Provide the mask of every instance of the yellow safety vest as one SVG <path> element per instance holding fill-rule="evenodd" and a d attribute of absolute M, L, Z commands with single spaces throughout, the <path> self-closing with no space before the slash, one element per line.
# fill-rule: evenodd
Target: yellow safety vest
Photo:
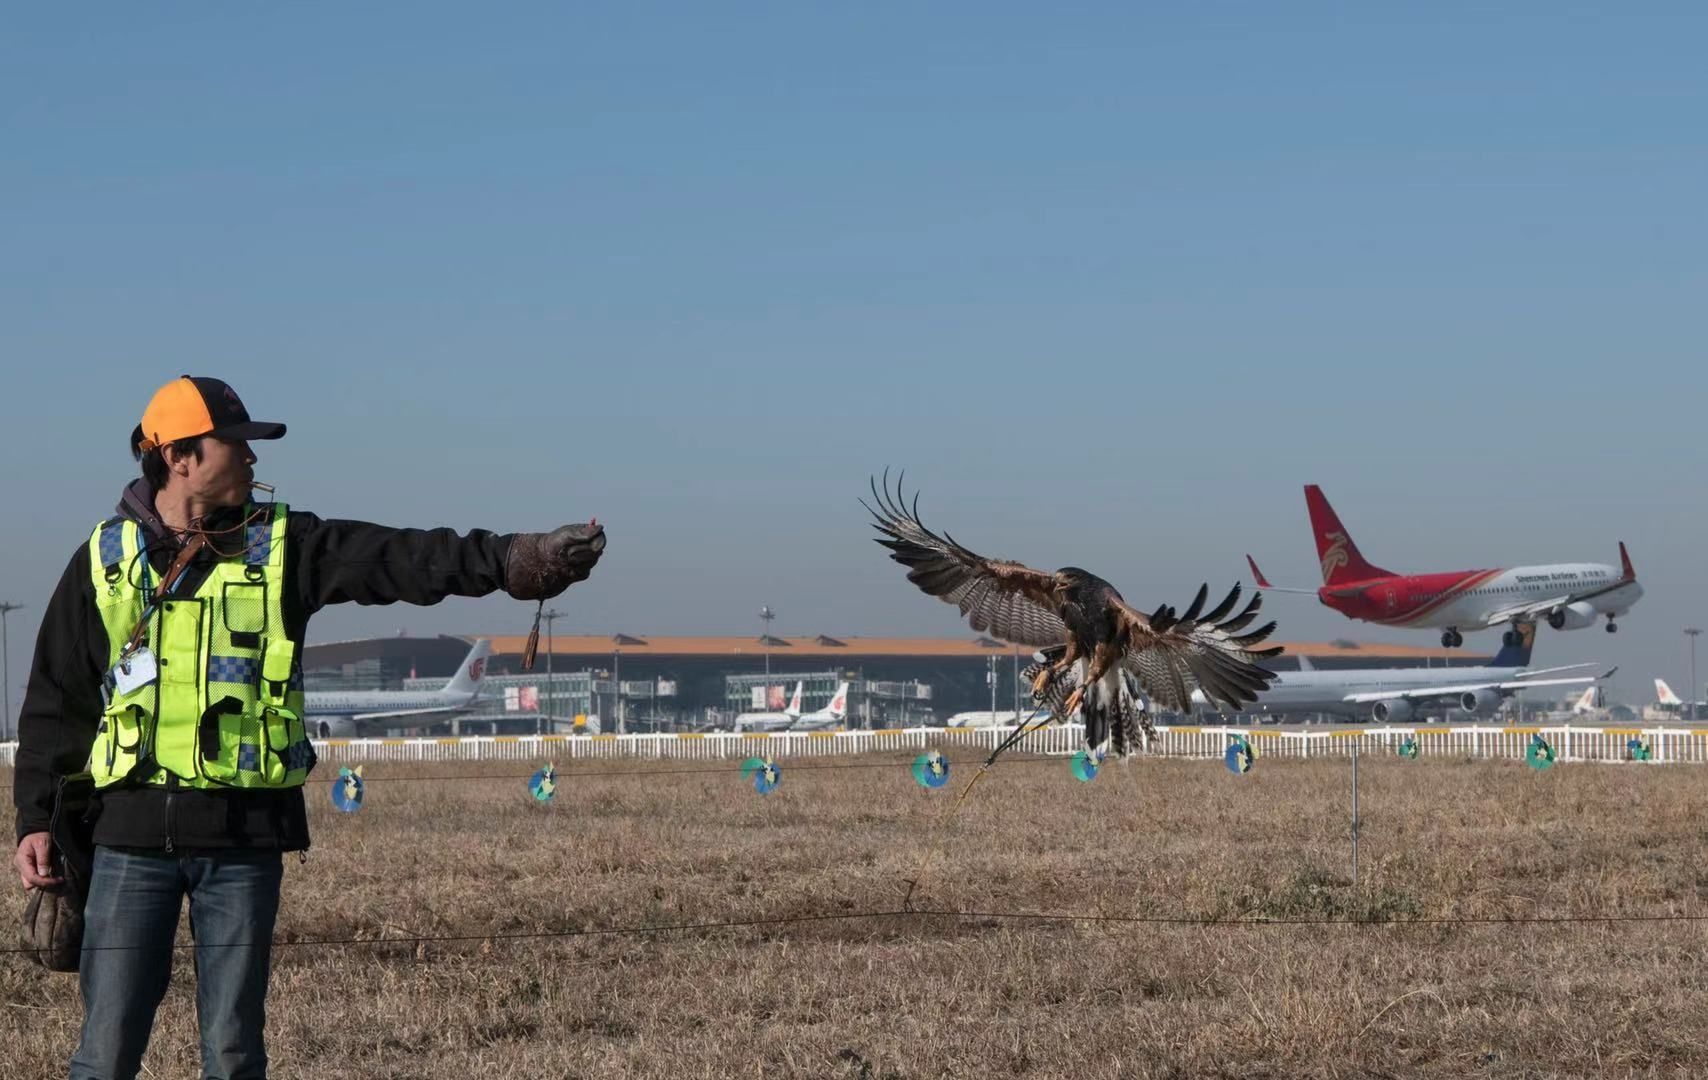
<path fill-rule="evenodd" d="M 298 643 L 286 637 L 282 601 L 285 574 L 287 506 L 275 503 L 240 532 L 212 538 L 215 548 L 231 548 L 241 536 L 241 552 L 218 560 L 193 596 L 162 599 L 135 522 L 118 517 L 99 524 L 89 542 L 95 599 L 108 641 L 107 704 L 91 750 L 90 769 L 98 789 L 118 784 L 279 790 L 302 785 L 316 759 L 302 719 L 304 706 Z M 121 652 L 145 611 L 149 619 L 143 642 L 156 658 L 157 678 L 123 693 L 111 674 L 126 658 Z"/>

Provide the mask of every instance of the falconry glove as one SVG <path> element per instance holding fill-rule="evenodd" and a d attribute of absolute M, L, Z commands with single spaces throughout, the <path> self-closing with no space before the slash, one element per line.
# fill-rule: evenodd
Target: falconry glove
<path fill-rule="evenodd" d="M 508 554 L 506 568 L 506 592 L 517 600 L 542 600 L 556 597 L 571 585 L 588 578 L 604 549 L 606 541 L 602 525 L 590 523 L 564 525 L 549 533 L 521 533 L 514 536 Z"/>
<path fill-rule="evenodd" d="M 71 890 L 62 885 L 49 888 L 29 887 L 22 925 L 22 945 L 25 953 L 50 970 L 60 972 L 78 971 L 83 932 L 84 917 L 81 908 Z"/>
<path fill-rule="evenodd" d="M 58 777 L 49 831 L 51 864 L 63 883 L 49 887 L 29 887 L 21 925 L 21 941 L 25 954 L 52 971 L 77 972 L 84 931 L 84 909 L 92 875 L 94 854 L 91 807 L 94 794 L 93 782 L 88 772 Z"/>

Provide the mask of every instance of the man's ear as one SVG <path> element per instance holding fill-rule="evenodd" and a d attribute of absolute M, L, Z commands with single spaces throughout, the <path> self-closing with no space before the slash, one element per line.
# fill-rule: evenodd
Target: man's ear
<path fill-rule="evenodd" d="M 168 443 L 158 448 L 169 473 L 181 477 L 187 478 L 189 468 L 188 464 L 193 455 L 180 452 L 175 445 Z"/>

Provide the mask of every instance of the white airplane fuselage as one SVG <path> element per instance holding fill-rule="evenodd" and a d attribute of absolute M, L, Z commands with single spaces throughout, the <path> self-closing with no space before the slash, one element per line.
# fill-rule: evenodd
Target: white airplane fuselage
<path fill-rule="evenodd" d="M 768 713 L 744 713 L 737 716 L 733 723 L 733 730 L 737 732 L 766 732 L 787 730 L 794 722 L 796 717 L 788 713 L 770 712 Z"/>
<path fill-rule="evenodd" d="M 309 692 L 305 694 L 305 713 L 311 717 L 360 715 L 383 712 L 399 712 L 424 716 L 430 712 L 450 712 L 464 709 L 472 703 L 478 692 L 455 694 L 442 689 L 429 691 L 345 691 Z"/>
<path fill-rule="evenodd" d="M 418 727 L 461 713 L 472 707 L 480 692 L 491 647 L 490 639 L 480 639 L 474 645 L 453 676 L 443 687 L 433 690 L 310 691 L 305 693 L 305 724 L 312 737 L 339 737 L 358 736 L 388 729 Z"/>
<path fill-rule="evenodd" d="M 1408 669 L 1322 670 L 1278 673 L 1269 687 L 1259 693 L 1257 701 L 1246 709 L 1245 713 L 1302 717 L 1322 713 L 1359 721 L 1380 720 L 1372 702 L 1347 702 L 1348 696 L 1403 691 L 1426 691 L 1435 687 L 1461 687 L 1467 684 L 1494 683 L 1522 678 L 1522 670 L 1509 667 L 1470 666 Z M 1422 711 L 1459 720 L 1482 719 L 1498 709 L 1498 698 L 1484 698 L 1485 710 L 1467 711 L 1454 702 L 1438 702 Z M 1194 708 L 1209 708 L 1200 691 L 1192 693 Z"/>

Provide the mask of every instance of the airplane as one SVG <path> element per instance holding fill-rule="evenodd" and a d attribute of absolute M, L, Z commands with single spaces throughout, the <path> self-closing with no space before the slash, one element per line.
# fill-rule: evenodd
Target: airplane
<path fill-rule="evenodd" d="M 1402 724 L 1433 714 L 1460 720 L 1484 718 L 1494 715 L 1509 696 L 1532 687 L 1595 684 L 1613 675 L 1613 670 L 1599 676 L 1539 677 L 1591 666 L 1584 664 L 1528 671 L 1536 627 L 1527 623 L 1517 644 L 1507 644 L 1484 666 L 1281 672 L 1248 711 L 1280 718 L 1325 713 L 1350 719 Z M 1209 708 L 1200 691 L 1193 691 L 1194 708 Z"/>
<path fill-rule="evenodd" d="M 1442 628 L 1441 645 L 1449 649 L 1463 645 L 1462 629 L 1473 632 L 1507 624 L 1502 645 L 1517 643 L 1520 626 L 1545 621 L 1555 630 L 1583 629 L 1605 616 L 1607 633 L 1617 631 L 1616 617 L 1626 614 L 1644 594 L 1623 543 L 1619 543 L 1621 567 L 1588 563 L 1543 564 L 1500 569 L 1421 574 L 1396 574 L 1367 563 L 1317 484 L 1303 489 L 1321 563 L 1323 586 L 1317 590 L 1271 586 L 1248 553 L 1247 559 L 1259 588 L 1275 592 L 1314 593 L 1323 604 L 1353 619 L 1392 626 Z"/>
<path fill-rule="evenodd" d="M 1544 712 L 1529 713 L 1526 719 L 1538 719 L 1547 723 L 1595 723 L 1601 720 L 1606 709 L 1603 685 L 1597 684 L 1586 688 L 1580 695 L 1559 702 L 1555 707 Z"/>
<path fill-rule="evenodd" d="M 798 681 L 788 704 L 782 712 L 756 712 L 739 714 L 734 720 L 733 727 L 734 732 L 763 732 L 787 730 L 801 715 L 802 705 L 803 682 Z"/>
<path fill-rule="evenodd" d="M 1586 688 L 1582 695 L 1571 706 L 1570 713 L 1575 716 L 1580 715 L 1594 716 L 1602 709 L 1601 692 L 1601 687 L 1597 685 Z"/>
<path fill-rule="evenodd" d="M 1692 714 L 1692 703 L 1680 699 L 1664 680 L 1657 678 L 1654 681 L 1657 698 L 1657 707 L 1676 718 L 1689 718 Z M 1697 701 L 1694 705 L 1694 715 L 1698 718 L 1708 717 L 1708 703 Z"/>
<path fill-rule="evenodd" d="M 471 707 L 479 694 L 485 674 L 486 662 L 492 651 L 492 640 L 483 638 L 476 641 L 452 678 L 440 689 L 429 691 L 341 691 L 309 692 L 305 694 L 305 723 L 311 736 L 322 738 L 359 736 L 370 732 L 420 726 L 462 712 Z"/>
<path fill-rule="evenodd" d="M 844 681 L 839 684 L 835 693 L 824 708 L 808 714 L 798 715 L 788 730 L 795 731 L 823 730 L 840 727 L 844 724 L 847 716 L 847 699 L 850 683 Z"/>

